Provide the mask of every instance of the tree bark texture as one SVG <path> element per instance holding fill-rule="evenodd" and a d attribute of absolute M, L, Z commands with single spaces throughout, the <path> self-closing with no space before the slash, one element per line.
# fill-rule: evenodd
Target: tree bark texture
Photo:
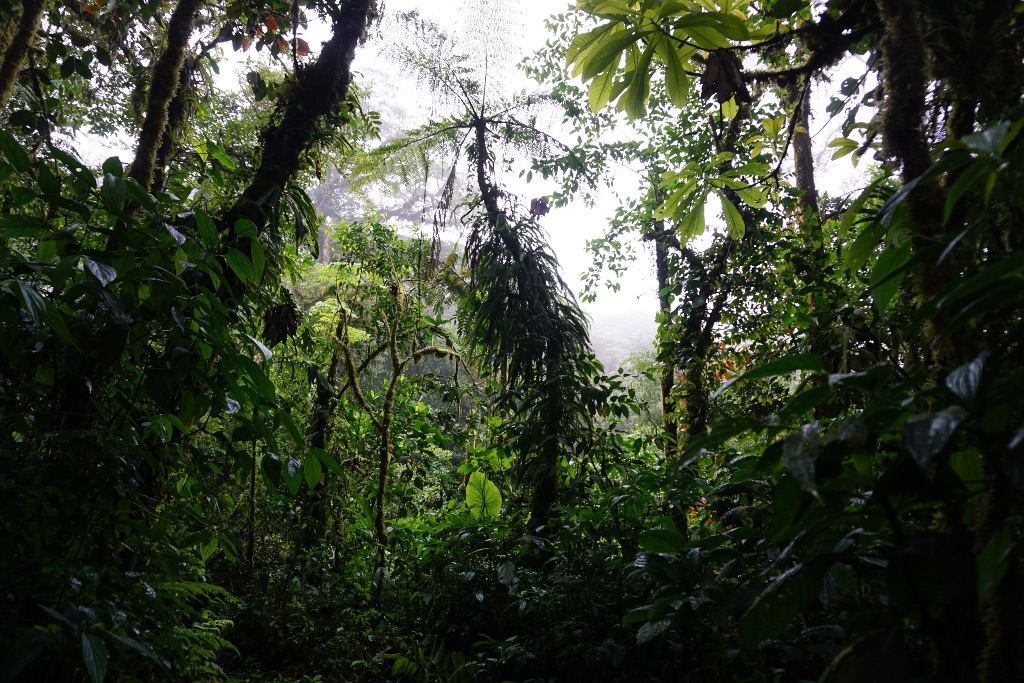
<path fill-rule="evenodd" d="M 262 156 L 252 181 L 225 216 L 225 224 L 230 227 L 237 219 L 246 218 L 253 221 L 259 230 L 266 227 L 275 209 L 269 198 L 283 190 L 299 171 L 301 156 L 315 141 L 317 133 L 329 117 L 338 116 L 351 84 L 351 66 L 356 48 L 366 29 L 371 15 L 372 0 L 350 0 L 343 4 L 334 20 L 332 37 L 324 44 L 318 57 L 313 64 L 297 69 L 291 91 L 278 122 L 265 130 L 261 138 Z"/>
<path fill-rule="evenodd" d="M 139 136 L 134 159 L 127 174 L 147 190 L 152 187 L 159 149 L 167 128 L 169 105 L 178 90 L 178 86 L 196 16 L 204 0 L 181 0 L 171 15 L 167 31 L 167 46 L 157 61 L 152 71 L 145 118 Z"/>
<path fill-rule="evenodd" d="M 0 64 L 0 113 L 5 108 L 13 90 L 22 66 L 29 51 L 47 4 L 45 0 L 23 0 L 21 16 L 3 56 L 3 60 Z"/>

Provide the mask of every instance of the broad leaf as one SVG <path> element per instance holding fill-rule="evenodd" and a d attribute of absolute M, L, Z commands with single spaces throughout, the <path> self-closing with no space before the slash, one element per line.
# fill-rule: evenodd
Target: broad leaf
<path fill-rule="evenodd" d="M 640 547 L 648 552 L 655 553 L 675 553 L 684 549 L 687 544 L 685 537 L 677 531 L 670 529 L 649 529 L 641 533 L 638 542 Z"/>
<path fill-rule="evenodd" d="M 105 287 L 115 280 L 117 276 L 117 271 L 109 265 L 97 262 L 88 258 L 83 258 L 83 266 Z"/>
<path fill-rule="evenodd" d="M 945 447 L 951 437 L 967 415 L 965 410 L 957 405 L 942 411 L 913 416 L 905 423 L 903 429 L 903 444 L 928 477 L 934 476 L 936 469 L 934 459 Z"/>
<path fill-rule="evenodd" d="M 91 633 L 83 633 L 81 642 L 84 666 L 89 677 L 93 683 L 102 683 L 106 677 L 109 659 L 108 651 L 99 635 Z"/>
<path fill-rule="evenodd" d="M 972 361 L 953 370 L 947 377 L 945 381 L 946 386 L 969 407 L 973 408 L 981 381 L 983 368 L 988 355 L 987 353 L 983 353 Z"/>
<path fill-rule="evenodd" d="M 745 647 L 753 648 L 765 640 L 775 637 L 802 612 L 811 607 L 818 597 L 824 572 L 822 568 L 798 564 L 773 580 L 761 594 L 740 621 L 740 636 Z"/>
<path fill-rule="evenodd" d="M 240 251 L 234 248 L 230 248 L 225 256 L 229 266 L 239 279 L 245 283 L 257 281 L 257 274 L 255 268 L 251 260 Z"/>
<path fill-rule="evenodd" d="M 736 206 L 727 198 L 723 195 L 719 195 L 722 204 L 724 216 L 728 233 L 732 239 L 737 240 L 742 239 L 745 233 L 745 225 L 742 217 Z"/>
<path fill-rule="evenodd" d="M 662 37 L 655 42 L 658 55 L 666 67 L 665 80 L 666 91 L 674 105 L 681 108 L 685 106 L 688 100 L 689 90 L 689 77 L 686 72 L 680 53 L 672 40 Z"/>
<path fill-rule="evenodd" d="M 476 519 L 496 518 L 501 514 L 502 498 L 496 485 L 492 482 L 481 472 L 477 471 L 472 474 L 466 487 L 466 503 L 471 512 Z"/>
<path fill-rule="evenodd" d="M 303 462 L 303 472 L 306 483 L 310 491 L 314 490 L 320 482 L 323 475 L 322 467 L 319 458 L 310 453 Z"/>
<path fill-rule="evenodd" d="M 907 272 L 906 266 L 910 255 L 910 243 L 907 241 L 898 246 L 890 246 L 880 255 L 873 268 L 870 277 L 870 287 L 876 310 L 880 315 L 885 316 L 889 306 Z"/>

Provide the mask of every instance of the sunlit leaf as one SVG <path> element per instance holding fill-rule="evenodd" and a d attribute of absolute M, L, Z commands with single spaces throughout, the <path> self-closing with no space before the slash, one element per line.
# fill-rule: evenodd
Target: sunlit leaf
<path fill-rule="evenodd" d="M 481 472 L 477 471 L 472 474 L 466 486 L 466 504 L 475 519 L 497 518 L 501 513 L 502 498 L 496 485 L 492 482 Z"/>

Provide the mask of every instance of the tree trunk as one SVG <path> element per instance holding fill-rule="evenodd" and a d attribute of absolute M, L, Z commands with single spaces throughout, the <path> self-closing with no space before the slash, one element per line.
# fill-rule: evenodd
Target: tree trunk
<path fill-rule="evenodd" d="M 186 52 L 196 16 L 204 0 L 181 0 L 171 15 L 167 32 L 167 47 L 153 67 L 144 122 L 139 136 L 134 159 L 127 174 L 147 190 L 151 188 L 162 138 L 167 130 L 169 105 L 177 90 L 186 56 Z"/>
<path fill-rule="evenodd" d="M 23 63 L 29 51 L 47 4 L 46 0 L 23 0 L 21 16 L 6 48 L 0 68 L 0 113 L 4 110 L 12 93 Z"/>

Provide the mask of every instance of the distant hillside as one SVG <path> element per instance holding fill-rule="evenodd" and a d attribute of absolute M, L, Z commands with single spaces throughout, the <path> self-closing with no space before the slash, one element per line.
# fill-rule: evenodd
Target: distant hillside
<path fill-rule="evenodd" d="M 591 340 L 595 354 L 608 371 L 615 371 L 624 357 L 630 353 L 651 349 L 657 330 L 654 311 L 642 310 L 605 314 L 596 313 L 592 311 L 588 311 L 594 320 L 591 330 Z"/>

